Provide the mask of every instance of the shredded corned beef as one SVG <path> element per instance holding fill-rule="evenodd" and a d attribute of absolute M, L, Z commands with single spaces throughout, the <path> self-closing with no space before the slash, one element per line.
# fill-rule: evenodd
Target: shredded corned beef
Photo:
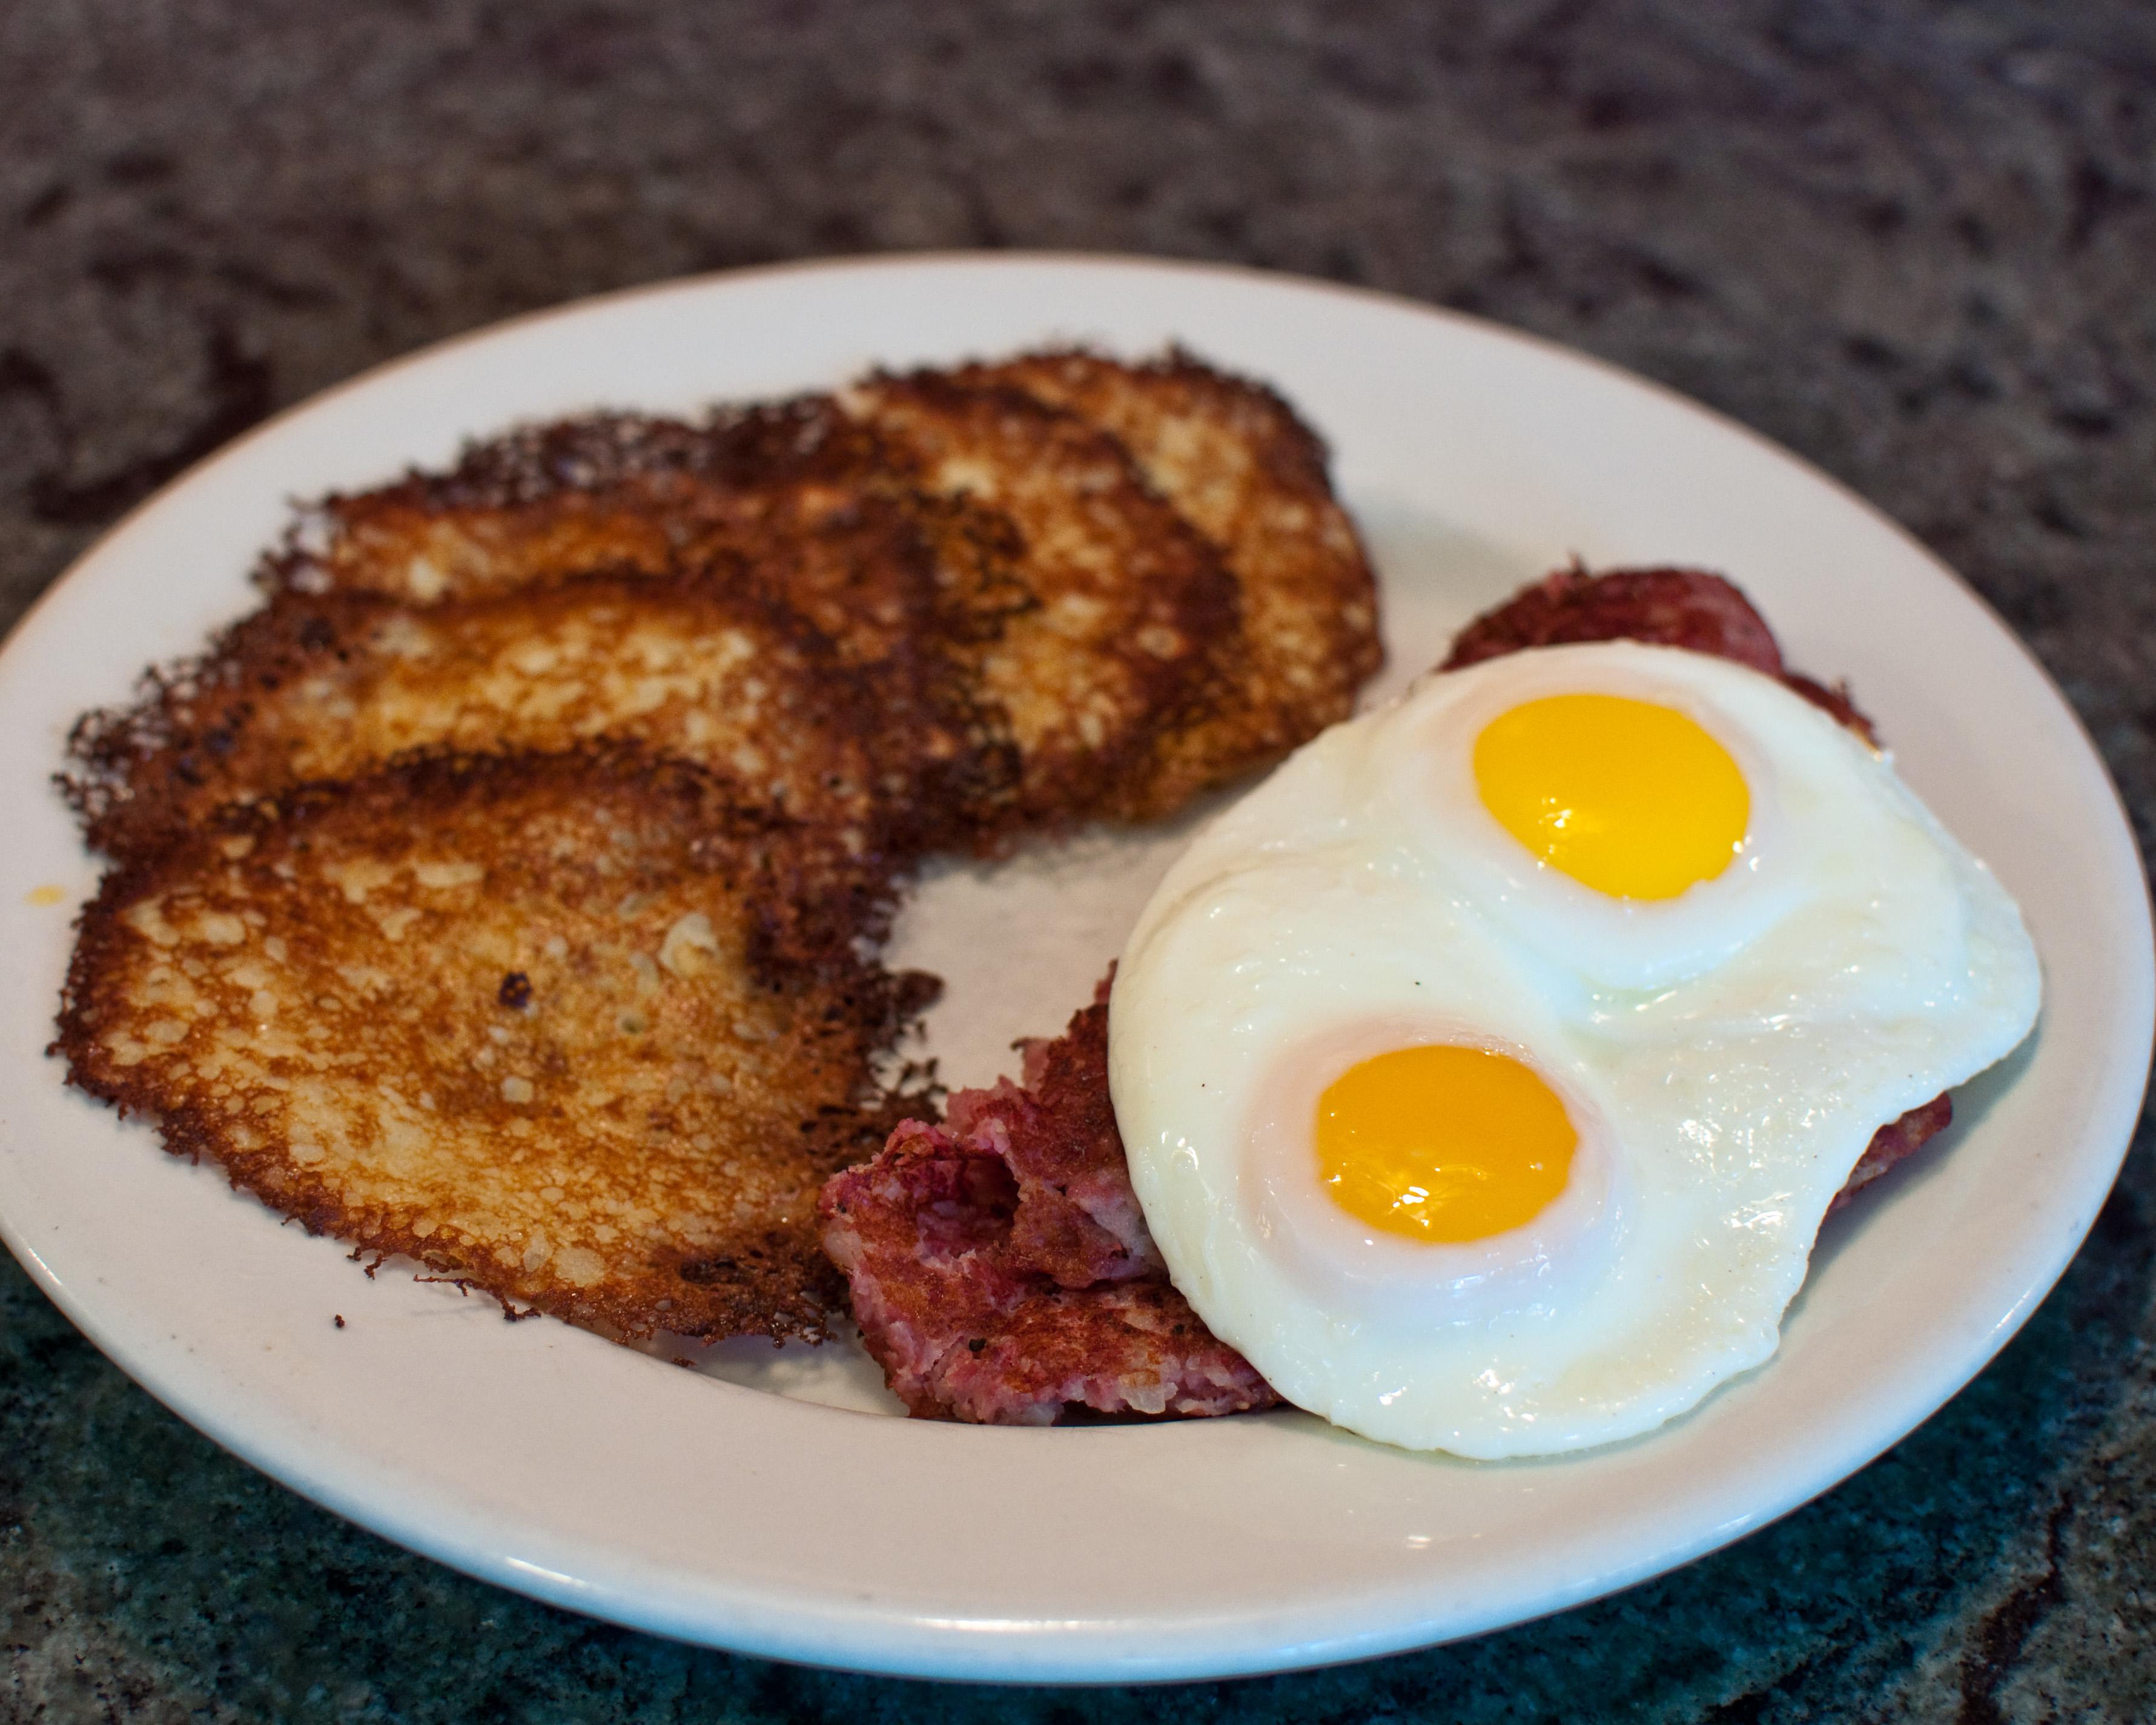
<path fill-rule="evenodd" d="M 1132 1191 L 1108 1092 L 1106 983 L 1092 1006 L 1075 1014 L 1063 1038 L 1024 1044 L 1025 1083 L 953 1094 L 944 1127 L 907 1121 L 875 1159 L 831 1178 L 819 1199 L 824 1246 L 850 1282 L 856 1322 L 891 1387 L 915 1415 L 998 1424 L 1050 1425 L 1083 1408 L 1109 1414 L 1200 1416 L 1275 1405 L 1279 1398 L 1241 1356 L 1214 1337 L 1168 1281 Z"/>
<path fill-rule="evenodd" d="M 1953 1106 L 1950 1096 L 1943 1093 L 1879 1129 L 1830 1207 L 1830 1214 L 1848 1204 L 1860 1189 L 1906 1159 L 1952 1122 Z"/>
<path fill-rule="evenodd" d="M 1845 689 L 1830 688 L 1787 667 L 1768 624 L 1739 589 L 1723 578 L 1706 571 L 1669 567 L 1613 570 L 1595 576 L 1578 562 L 1553 572 L 1471 621 L 1459 634 L 1441 668 L 1451 670 L 1532 647 L 1627 639 L 1693 650 L 1732 660 L 1773 676 L 1876 744 L 1871 722 L 1852 705 Z"/>
<path fill-rule="evenodd" d="M 1732 583 L 1707 572 L 1674 567 L 1622 569 L 1594 576 L 1577 562 L 1554 572 L 1470 622 L 1456 637 L 1442 669 L 1455 670 L 1531 647 L 1629 639 L 1706 653 L 1740 662 L 1770 675 L 1780 676 L 1784 670 L 1779 646 L 1767 623 Z"/>
<path fill-rule="evenodd" d="M 957 1092 L 949 1099 L 947 1127 L 952 1137 L 993 1147 L 1018 1183 L 1012 1245 L 1030 1268 L 1068 1288 L 1165 1273 L 1130 1180 L 1107 1085 L 1106 980 L 1102 981 L 1094 1005 L 1080 1012 L 1059 1039 L 1029 1039 L 1020 1044 L 1024 1089 L 1004 1079 L 990 1090 Z"/>

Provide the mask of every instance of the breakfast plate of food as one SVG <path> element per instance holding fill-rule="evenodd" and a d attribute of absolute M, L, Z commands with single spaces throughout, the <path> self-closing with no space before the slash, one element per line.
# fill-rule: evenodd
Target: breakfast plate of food
<path fill-rule="evenodd" d="M 175 482 L 94 546 L 0 651 L 10 969 L 0 1001 L 0 1235 L 62 1310 L 141 1384 L 238 1455 L 352 1520 L 475 1575 L 624 1625 L 770 1656 L 912 1675 L 1079 1682 L 1232 1675 L 1373 1656 L 1497 1627 L 1608 1593 L 1730 1542 L 1825 1490 L 1913 1428 L 1984 1365 L 2060 1276 L 2108 1191 L 2140 1106 L 2156 991 L 2143 867 L 2102 762 L 2043 671 L 1971 592 L 1894 525 L 1784 451 L 1658 388 L 1528 338 L 1403 300 L 1254 273 L 1137 260 L 1011 255 L 890 259 L 752 270 L 614 295 L 449 341 L 295 408 Z"/>

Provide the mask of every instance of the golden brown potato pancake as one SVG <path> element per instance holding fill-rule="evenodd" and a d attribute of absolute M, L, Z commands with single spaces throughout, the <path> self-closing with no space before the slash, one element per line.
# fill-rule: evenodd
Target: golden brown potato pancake
<path fill-rule="evenodd" d="M 1214 659 L 1222 692 L 1215 710 L 1190 724 L 1163 728 L 1147 763 L 1127 774 L 1114 812 L 1136 820 L 1169 814 L 1200 792 L 1271 762 L 1351 713 L 1357 690 L 1382 664 L 1373 576 L 1353 525 L 1332 494 L 1323 444 L 1274 392 L 1177 354 L 1138 365 L 1075 352 L 1032 355 L 958 371 L 959 382 L 1008 386 L 1074 413 L 1122 442 L 1149 483 L 1219 550 L 1237 584 L 1241 627 Z"/>
<path fill-rule="evenodd" d="M 828 829 L 863 855 L 891 841 L 891 819 L 920 800 L 923 747 L 844 674 L 828 644 L 788 611 L 703 580 L 589 575 L 555 585 L 416 608 L 372 593 L 285 593 L 231 629 L 201 661 L 155 677 L 134 710 L 86 716 L 71 741 L 81 771 L 69 787 L 98 847 L 123 855 L 229 803 L 250 803 L 306 781 L 357 777 L 413 750 L 559 752 L 608 738 L 710 768 L 739 782 L 758 804 Z"/>
<path fill-rule="evenodd" d="M 110 875 L 83 916 L 55 1044 L 79 1087 L 156 1120 L 172 1151 L 211 1160 L 276 1209 L 377 1258 L 400 1253 L 502 1299 L 619 1335 L 817 1335 L 841 1305 L 814 1231 L 814 1198 L 826 1174 L 872 1152 L 895 1122 L 870 1065 L 920 995 L 855 953 L 885 886 L 808 832 L 742 815 L 740 789 L 688 766 L 610 753 L 432 760 L 226 815 Z"/>
<path fill-rule="evenodd" d="M 1235 584 L 1215 548 L 1150 487 L 1116 439 L 1018 388 L 961 384 L 943 372 L 872 377 L 848 394 L 849 406 L 873 428 L 909 449 L 923 487 L 936 497 L 1002 515 L 1013 529 L 1011 572 L 1026 599 L 972 661 L 981 705 L 1005 722 L 1020 764 L 1011 814 L 1019 824 L 1054 824 L 1098 812 L 1122 798 L 1124 779 L 1147 755 L 1158 730 L 1192 723 L 1209 696 L 1209 654 L 1236 629 Z"/>
<path fill-rule="evenodd" d="M 468 449 L 454 468 L 322 501 L 303 530 L 261 572 L 271 591 L 375 593 L 421 605 L 498 597 L 597 572 L 665 577 L 685 570 L 794 611 L 830 642 L 839 662 L 888 716 L 893 737 L 917 739 L 922 755 L 917 815 L 972 820 L 968 811 L 1006 802 L 1015 761 L 994 717 L 979 711 L 969 664 L 1026 596 L 1010 574 L 1009 524 L 959 500 L 924 496 L 906 449 L 842 413 L 827 397 L 723 413 L 705 425 L 621 413 L 526 427 Z"/>
<path fill-rule="evenodd" d="M 270 561 L 264 574 L 271 586 L 377 592 L 418 603 L 495 595 L 599 568 L 666 574 L 691 547 L 748 539 L 767 525 L 804 531 L 811 541 L 790 547 L 793 561 L 810 563 L 809 588 L 854 578 L 844 534 L 855 522 L 865 484 L 891 470 L 891 454 L 874 437 L 817 398 L 742 411 L 703 424 L 629 413 L 603 413 L 523 427 L 466 448 L 454 467 L 436 474 L 412 470 L 398 481 L 362 492 L 332 494 L 316 506 L 312 529 Z"/>

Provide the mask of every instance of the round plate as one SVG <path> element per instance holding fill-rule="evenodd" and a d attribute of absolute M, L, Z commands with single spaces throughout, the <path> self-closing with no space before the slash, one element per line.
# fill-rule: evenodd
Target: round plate
<path fill-rule="evenodd" d="M 1260 1671 L 1382 1653 L 1496 1627 L 1611 1591 L 1732 1540 L 1825 1490 L 1918 1424 L 1991 1358 L 2063 1270 L 2112 1183 L 2137 1111 L 2150 1048 L 2153 970 L 2144 876 L 2113 791 L 2076 720 L 2030 658 L 1958 580 L 1867 506 L 1753 435 L 1656 388 L 1532 340 L 1404 302 L 1281 278 L 1147 262 L 1005 256 L 906 259 L 758 271 L 640 290 L 517 321 L 382 368 L 277 418 L 166 490 L 94 547 L 17 630 L 0 660 L 0 1232 L 50 1296 L 121 1367 L 192 1425 L 300 1492 L 399 1543 L 513 1589 L 660 1633 L 801 1661 L 972 1678 L 1121 1681 Z M 449 459 L 466 436 L 604 403 L 668 411 L 830 386 L 865 368 L 995 355 L 1055 339 L 1144 354 L 1172 340 L 1279 387 L 1333 443 L 1337 478 L 1381 566 L 1394 688 L 1474 612 L 1560 561 L 1686 562 L 1727 571 L 1758 600 L 1799 667 L 1853 683 L 1917 788 L 2019 896 L 2047 969 L 2048 1006 L 2033 1042 L 1964 1091 L 1952 1134 L 1829 1227 L 1776 1358 L 1650 1437 L 1565 1460 L 1485 1466 L 1382 1449 L 1294 1413 L 1147 1427 L 981 1430 L 899 1420 L 852 1352 L 719 1348 L 705 1372 L 680 1371 L 552 1322 L 506 1324 L 491 1303 L 388 1272 L 369 1281 L 332 1240 L 311 1238 L 71 1091 L 44 1050 L 70 943 L 69 917 L 96 875 L 49 783 L 70 720 L 249 604 L 246 570 L 300 498 Z M 1053 1030 L 1085 999 L 1177 838 L 1093 838 L 999 867 L 932 870 L 898 931 L 893 961 L 939 969 L 951 985 L 930 1033 L 955 1081 L 990 1077 L 1014 1034 Z"/>

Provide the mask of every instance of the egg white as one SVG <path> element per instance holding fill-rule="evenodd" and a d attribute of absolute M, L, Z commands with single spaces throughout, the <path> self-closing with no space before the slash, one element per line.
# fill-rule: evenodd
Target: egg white
<path fill-rule="evenodd" d="M 1326 732 L 1201 833 L 1147 904 L 1122 957 L 1111 1007 L 1111 1087 L 1137 1194 L 1173 1279 L 1204 1319 L 1295 1404 L 1379 1440 L 1486 1458 L 1569 1450 L 1647 1431 L 1771 1354 L 1824 1214 L 1877 1127 L 2003 1057 L 2033 1026 L 2041 985 L 2035 954 L 2012 901 L 1861 740 L 1769 677 L 1691 652 L 1614 643 L 1539 649 L 1428 679 L 1394 704 Z M 1535 861 L 1481 805 L 1467 763 L 1480 727 L 1513 705 L 1556 691 L 1622 693 L 1680 707 L 1731 748 L 1752 792 L 1752 829 L 1738 861 L 1715 880 L 1658 904 L 1609 899 Z M 1526 1227 L 1467 1246 L 1424 1246 L 1355 1224 L 1322 1191 L 1308 1137 L 1323 1086 L 1370 1053 L 1427 1041 L 1477 1041 L 1527 1058 L 1564 1098 L 1584 1139 L 1566 1194 Z"/>

